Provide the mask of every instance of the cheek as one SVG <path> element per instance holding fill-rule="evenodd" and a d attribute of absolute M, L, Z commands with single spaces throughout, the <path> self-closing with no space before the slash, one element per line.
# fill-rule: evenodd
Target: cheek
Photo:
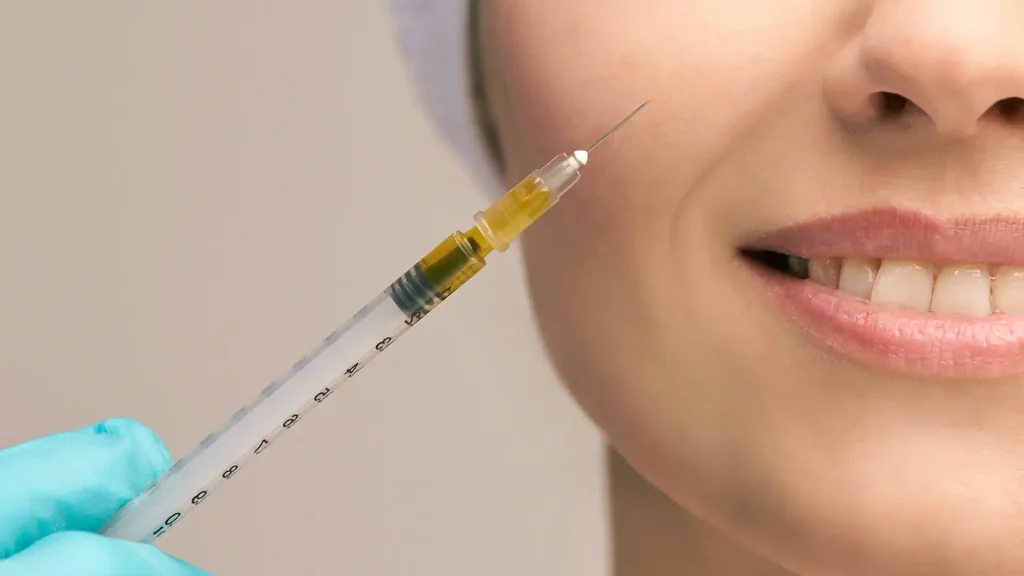
<path fill-rule="evenodd" d="M 639 104 L 651 100 L 650 105 L 595 152 L 580 184 L 536 228 L 562 230 L 548 235 L 555 241 L 570 245 L 571 266 L 597 257 L 604 266 L 625 267 L 613 281 L 631 285 L 621 289 L 636 292 L 676 284 L 665 272 L 681 265 L 680 242 L 726 250 L 733 212 L 744 207 L 734 196 L 691 194 L 744 139 L 806 73 L 831 37 L 832 22 L 849 18 L 849 1 L 785 0 L 768 3 L 758 0 L 642 0 L 638 2 L 548 2 L 537 0 L 494 0 L 484 18 L 484 38 L 491 56 L 488 66 L 489 91 L 497 102 L 496 119 L 505 147 L 510 185 L 557 154 L 586 147 Z M 668 302 L 653 302 L 654 292 L 639 300 L 659 306 Z"/>
<path fill-rule="evenodd" d="M 642 0 L 635 2 L 548 2 L 540 0 L 495 0 L 485 20 L 484 33 L 494 55 L 491 89 L 504 102 L 497 114 L 500 131 L 507 144 L 511 175 L 523 175 L 558 153 L 587 146 L 632 109 L 648 100 L 653 101 L 628 130 L 621 131 L 594 156 L 593 173 L 628 173 L 630 188 L 645 190 L 642 202 L 657 211 L 676 201 L 744 130 L 786 93 L 791 83 L 805 74 L 823 45 L 835 40 L 830 22 L 847 20 L 856 1 L 780 0 L 772 3 L 761 0 Z M 598 203 L 603 193 L 597 192 L 591 203 Z"/>
<path fill-rule="evenodd" d="M 777 0 L 643 0 L 636 2 L 547 2 L 539 0 L 495 0 L 489 5 L 483 32 L 492 54 L 488 86 L 499 102 L 496 117 L 506 148 L 510 180 L 515 181 L 559 153 L 587 146 L 639 104 L 652 99 L 652 104 L 594 154 L 579 187 L 527 234 L 526 244 L 531 286 L 540 321 L 553 356 L 582 403 L 607 428 L 635 426 L 628 436 L 644 441 L 635 428 L 637 421 L 653 424 L 651 409 L 689 402 L 683 396 L 701 389 L 662 386 L 669 379 L 745 379 L 716 376 L 758 362 L 755 358 L 735 358 L 736 335 L 726 334 L 729 323 L 708 310 L 736 310 L 727 291 L 715 288 L 733 248 L 729 243 L 728 198 L 688 195 L 791 90 L 834 38 L 830 33 L 861 1 Z M 673 365 L 682 350 L 700 357 L 681 368 Z M 636 382 L 629 395 L 622 390 L 622 382 Z"/>

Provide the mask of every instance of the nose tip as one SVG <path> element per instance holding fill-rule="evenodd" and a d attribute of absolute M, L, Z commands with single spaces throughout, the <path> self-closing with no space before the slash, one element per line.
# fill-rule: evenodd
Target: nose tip
<path fill-rule="evenodd" d="M 854 121 L 878 121 L 895 117 L 927 120 L 938 134 L 951 138 L 968 136 L 976 132 L 985 118 L 1005 122 L 1020 120 L 1024 95 L 1024 45 L 1019 34 L 991 10 L 979 8 L 980 15 L 949 8 L 950 2 L 916 1 L 879 2 L 860 34 L 837 62 L 826 81 L 826 96 L 841 116 Z"/>

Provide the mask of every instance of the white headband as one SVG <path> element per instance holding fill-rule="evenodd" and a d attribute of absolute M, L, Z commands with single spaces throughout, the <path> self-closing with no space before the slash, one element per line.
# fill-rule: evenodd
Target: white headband
<path fill-rule="evenodd" d="M 475 117 L 470 66 L 469 19 L 469 0 L 389 0 L 399 42 L 422 100 L 429 115 L 439 129 L 443 138 L 459 155 L 466 169 L 487 194 L 494 196 L 502 190 Z"/>

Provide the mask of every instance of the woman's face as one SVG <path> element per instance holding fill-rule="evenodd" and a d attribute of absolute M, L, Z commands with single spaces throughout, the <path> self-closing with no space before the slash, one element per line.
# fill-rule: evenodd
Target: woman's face
<path fill-rule="evenodd" d="M 679 503 L 757 551 L 798 573 L 859 575 L 1022 574 L 1024 563 L 1024 266 L 1024 225 L 1024 22 L 1024 3 L 1016 0 L 657 0 L 580 2 L 486 0 L 481 19 L 487 85 L 512 184 L 557 153 L 584 147 L 645 100 L 653 103 L 593 154 L 581 183 L 526 236 L 525 247 L 531 289 L 544 338 L 568 387 L 617 448 L 645 476 Z"/>

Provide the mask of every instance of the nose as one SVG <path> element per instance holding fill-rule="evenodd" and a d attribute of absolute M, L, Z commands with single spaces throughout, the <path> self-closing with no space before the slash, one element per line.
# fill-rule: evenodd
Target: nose
<path fill-rule="evenodd" d="M 920 120 L 929 121 L 940 134 L 952 137 L 966 136 L 975 132 L 984 119 L 1009 122 L 1024 114 L 1024 3 L 1014 0 L 874 0 L 857 36 L 834 66 L 826 80 L 826 95 L 834 109 L 849 121 L 872 121 L 917 114 Z"/>

